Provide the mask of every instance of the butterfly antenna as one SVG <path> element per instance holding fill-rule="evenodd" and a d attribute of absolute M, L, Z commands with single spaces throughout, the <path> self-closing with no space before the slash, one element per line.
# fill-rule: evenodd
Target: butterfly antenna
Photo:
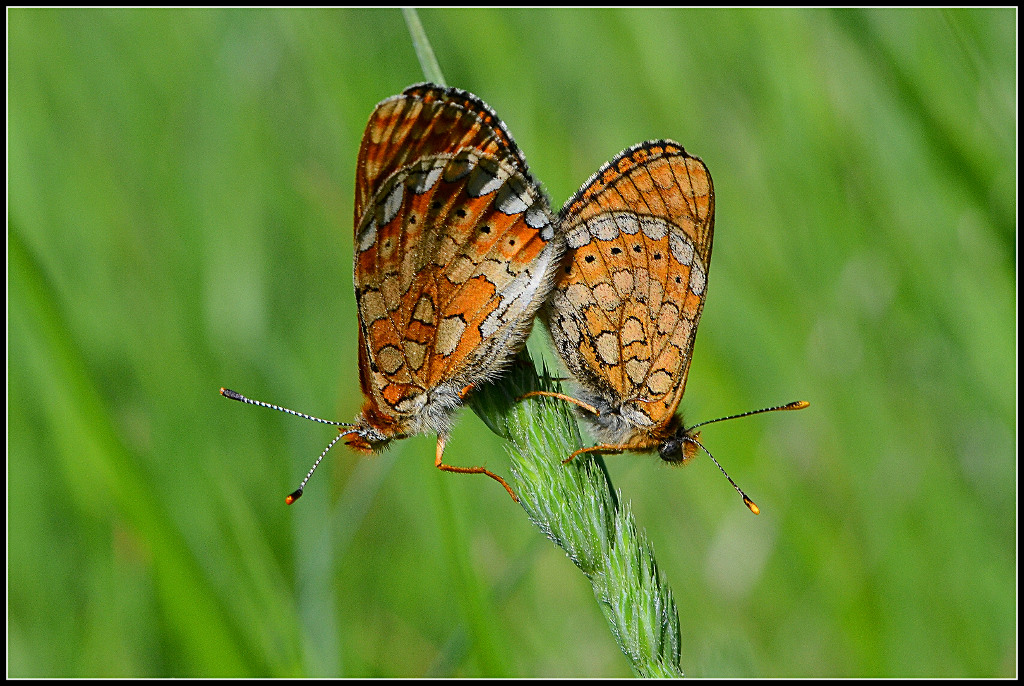
<path fill-rule="evenodd" d="M 688 428 L 685 440 L 692 442 L 704 450 L 741 496 L 745 504 L 755 515 L 759 513 L 759 508 L 738 486 L 714 457 L 692 432 L 699 427 L 718 422 L 774 411 L 788 411 L 804 409 L 809 406 L 809 401 L 795 401 L 784 405 L 750 411 L 730 416 L 705 421 Z"/>
<path fill-rule="evenodd" d="M 701 448 L 706 453 L 725 476 L 742 498 L 744 503 L 755 515 L 759 514 L 759 508 L 743 491 L 732 479 L 716 459 L 696 437 L 692 436 L 687 436 L 684 440 L 692 442 Z M 774 408 L 778 410 L 783 408 Z"/>
<path fill-rule="evenodd" d="M 809 401 L 795 401 L 785 405 L 773 407 L 750 411 L 734 415 L 701 422 L 688 428 L 688 431 L 710 424 L 723 421 L 774 411 L 787 411 L 804 409 L 809 406 Z"/>
<path fill-rule="evenodd" d="M 322 460 L 333 446 L 343 437 L 355 431 L 354 429 L 340 433 L 333 439 L 316 460 L 314 464 L 300 484 L 299 488 L 294 491 L 286 497 L 285 502 L 289 505 L 294 503 L 298 498 L 302 496 L 304 488 L 306 484 Z"/>
<path fill-rule="evenodd" d="M 225 397 L 245 403 L 277 410 L 317 422 L 342 427 L 353 427 L 356 425 L 321 419 L 317 417 L 261 401 L 251 399 L 230 389 L 220 388 L 220 394 Z M 286 497 L 285 502 L 290 505 L 296 501 L 302 495 L 304 487 L 328 451 L 344 436 L 356 432 L 358 428 L 340 432 L 322 452 L 297 489 Z"/>
<path fill-rule="evenodd" d="M 256 400 L 251 399 L 241 394 L 226 388 L 221 388 L 220 393 L 222 396 L 248 404 L 269 408 L 287 413 L 320 423 L 338 426 L 352 426 L 354 425 L 323 419 L 276 405 Z"/>

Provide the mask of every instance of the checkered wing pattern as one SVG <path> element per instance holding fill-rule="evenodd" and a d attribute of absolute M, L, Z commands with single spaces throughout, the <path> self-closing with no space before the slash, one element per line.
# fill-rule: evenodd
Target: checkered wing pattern
<path fill-rule="evenodd" d="M 506 127 L 489 106 L 474 95 L 462 90 L 425 83 L 409 87 L 402 94 L 391 97 L 378 104 L 366 127 L 358 158 L 354 209 L 357 228 L 374 193 L 392 173 L 423 158 L 468 149 L 504 160 L 526 175 L 527 167 L 525 159 Z"/>
<path fill-rule="evenodd" d="M 356 194 L 369 193 L 355 232 L 355 287 L 359 314 L 362 382 L 377 423 L 410 421 L 422 411 L 436 390 L 441 389 L 450 397 L 461 387 L 494 377 L 526 340 L 534 315 L 549 293 L 565 245 L 543 192 L 527 173 L 525 162 L 504 126 L 484 103 L 462 91 L 420 86 L 381 103 L 369 121 L 360 156 Z"/>
<path fill-rule="evenodd" d="M 711 254 L 714 218 L 714 191 L 707 167 L 673 141 L 661 140 L 644 143 L 625 150 L 598 171 L 564 207 L 560 216 L 560 230 L 566 239 L 569 253 L 544 314 L 554 342 L 569 370 L 589 393 L 630 418 L 634 426 L 655 429 L 669 425 L 682 396 L 704 299 Z"/>

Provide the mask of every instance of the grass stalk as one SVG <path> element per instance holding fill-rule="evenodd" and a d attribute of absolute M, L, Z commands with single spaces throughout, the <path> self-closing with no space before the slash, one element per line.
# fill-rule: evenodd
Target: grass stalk
<path fill-rule="evenodd" d="M 486 386 L 474 393 L 469 405 L 493 431 L 509 439 L 514 485 L 529 519 L 575 563 L 591 582 L 597 600 L 615 638 L 636 674 L 647 677 L 683 676 L 679 665 L 680 651 L 679 620 L 672 593 L 659 574 L 653 551 L 645 536 L 637 530 L 629 505 L 620 503 L 600 456 L 582 456 L 566 466 L 560 461 L 582 445 L 577 423 L 565 402 L 543 396 L 519 402 L 519 397 L 532 390 L 561 391 L 546 369 L 539 376 L 530 357 L 524 349 L 509 372 L 499 383 Z M 425 77 L 441 86 L 445 83 L 432 49 L 414 8 L 402 9 Z"/>
<path fill-rule="evenodd" d="M 406 22 L 415 51 L 425 77 L 429 81 L 441 86 L 447 85 L 418 15 L 417 11 L 413 8 L 403 8 L 402 12 Z"/>
<path fill-rule="evenodd" d="M 561 461 L 582 445 L 577 423 L 567 403 L 543 396 L 518 401 L 527 391 L 538 390 L 561 392 L 560 385 L 544 370 L 538 375 L 528 354 L 523 350 L 510 371 L 497 383 L 480 388 L 469 404 L 491 429 L 508 439 L 514 485 L 529 519 L 570 558 L 589 580 L 614 637 L 634 670 L 639 676 L 680 676 L 680 633 L 678 615 L 670 588 L 661 576 L 649 541 L 637 528 L 628 503 L 623 503 L 612 485 L 600 456 L 581 456 L 567 465 Z"/>

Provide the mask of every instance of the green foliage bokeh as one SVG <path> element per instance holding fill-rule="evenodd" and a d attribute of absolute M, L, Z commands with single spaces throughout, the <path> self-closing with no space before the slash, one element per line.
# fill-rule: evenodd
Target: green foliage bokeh
<path fill-rule="evenodd" d="M 441 473 L 433 467 L 433 437 L 410 438 L 371 460 L 336 448 L 293 508 L 282 504 L 332 434 L 328 428 L 222 399 L 219 386 L 343 422 L 360 409 L 352 283 L 352 185 L 359 140 L 374 103 L 423 78 L 399 10 L 18 10 L 8 10 L 8 668 L 10 676 L 474 676 L 613 676 L 630 674 L 581 575 L 490 479 Z M 703 440 L 762 509 L 753 518 L 709 460 L 675 471 L 649 456 L 608 457 L 612 477 L 649 537 L 680 609 L 683 671 L 694 676 L 1013 676 L 1016 669 L 1016 10 L 426 10 L 419 13 L 449 84 L 478 93 L 504 119 L 557 206 L 617 151 L 645 139 L 671 137 L 708 163 L 716 185 L 717 221 L 709 289 L 683 408 L 690 422 L 797 399 L 811 400 L 811 409 L 707 427 Z M 509 473 L 504 445 L 472 413 L 463 411 L 445 460 Z"/>

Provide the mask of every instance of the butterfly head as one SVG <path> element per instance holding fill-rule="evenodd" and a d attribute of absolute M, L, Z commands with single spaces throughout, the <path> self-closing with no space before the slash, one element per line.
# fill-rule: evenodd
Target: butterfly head
<path fill-rule="evenodd" d="M 664 461 L 673 464 L 683 464 L 696 456 L 699 446 L 700 431 L 694 432 L 680 424 L 672 434 L 658 445 L 659 455 Z"/>
<path fill-rule="evenodd" d="M 339 428 L 343 435 L 345 444 L 354 450 L 361 452 L 377 452 L 386 448 L 391 440 L 402 437 L 403 433 L 398 429 L 395 421 L 390 417 L 379 411 L 373 403 L 368 402 L 361 413 L 356 419 L 353 425 Z"/>

